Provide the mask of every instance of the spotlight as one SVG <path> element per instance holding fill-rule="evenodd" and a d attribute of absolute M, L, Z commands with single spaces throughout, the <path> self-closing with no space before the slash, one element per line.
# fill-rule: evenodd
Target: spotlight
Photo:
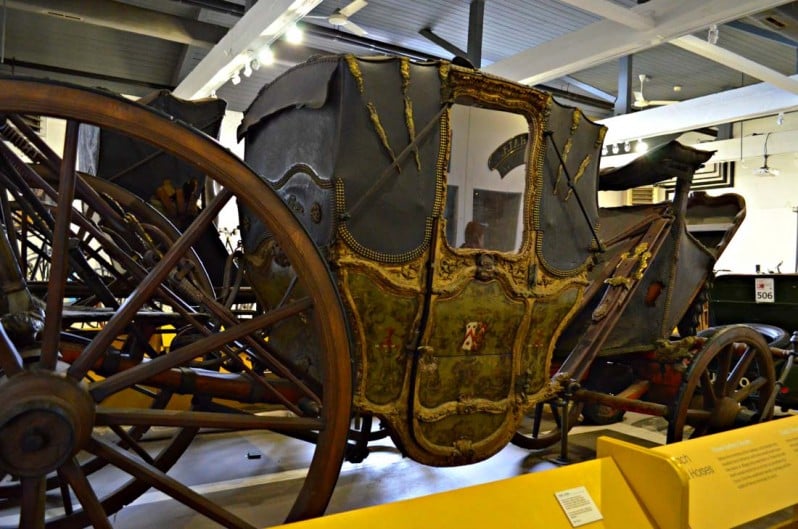
<path fill-rule="evenodd" d="M 244 64 L 243 70 L 243 74 L 246 78 L 251 76 L 253 71 L 251 67 L 249 61 Z"/>
<path fill-rule="evenodd" d="M 286 30 L 285 35 L 285 39 L 288 43 L 296 45 L 302 43 L 304 35 L 302 30 L 294 24 Z"/>
<path fill-rule="evenodd" d="M 627 153 L 631 152 L 631 148 L 630 143 L 627 139 L 624 144 L 624 152 Z"/>
<path fill-rule="evenodd" d="M 260 61 L 256 58 L 253 58 L 250 62 L 250 66 L 253 71 L 256 71 L 260 69 L 261 65 Z"/>
<path fill-rule="evenodd" d="M 643 153 L 647 152 L 648 148 L 648 145 L 644 140 L 640 139 L 636 141 L 635 151 L 638 153 Z"/>
<path fill-rule="evenodd" d="M 608 144 L 608 152 L 610 155 L 614 154 L 614 144 L 610 144 L 609 146 Z"/>
<path fill-rule="evenodd" d="M 231 77 L 231 81 L 233 85 L 237 85 L 241 83 L 241 79 L 240 74 L 238 71 Z"/>
<path fill-rule="evenodd" d="M 274 64 L 274 55 L 271 49 L 267 46 L 258 51 L 257 57 L 256 57 L 260 64 L 268 66 Z"/>

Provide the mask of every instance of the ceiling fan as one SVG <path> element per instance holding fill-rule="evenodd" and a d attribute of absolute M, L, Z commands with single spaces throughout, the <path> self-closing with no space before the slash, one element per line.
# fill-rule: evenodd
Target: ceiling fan
<path fill-rule="evenodd" d="M 633 108 L 641 109 L 653 106 L 661 106 L 680 102 L 676 100 L 646 100 L 643 91 L 645 81 L 651 79 L 645 74 L 640 74 L 638 77 L 640 81 L 640 91 L 633 91 L 634 97 L 634 101 L 632 104 Z"/>
<path fill-rule="evenodd" d="M 354 0 L 344 7 L 336 10 L 328 16 L 307 16 L 304 18 L 316 18 L 325 19 L 330 25 L 347 31 L 362 37 L 368 34 L 366 30 L 351 21 L 350 17 L 368 4 L 367 0 Z"/>

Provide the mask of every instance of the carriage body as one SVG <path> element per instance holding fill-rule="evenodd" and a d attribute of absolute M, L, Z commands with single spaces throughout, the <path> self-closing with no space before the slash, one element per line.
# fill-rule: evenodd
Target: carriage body
<path fill-rule="evenodd" d="M 690 176 L 710 154 L 671 144 L 658 171 L 652 162 L 602 176 L 608 187 L 633 187 L 638 180 L 667 178 L 684 171 L 676 204 L 598 210 L 599 156 L 605 130 L 576 109 L 561 106 L 547 93 L 443 62 L 415 63 L 406 59 L 339 56 L 314 60 L 295 68 L 264 88 L 245 116 L 239 133 L 247 139 L 247 162 L 274 186 L 326 254 L 347 312 L 352 335 L 355 382 L 353 401 L 356 411 L 381 418 L 403 451 L 415 459 L 433 465 L 464 464 L 490 457 L 512 438 L 522 418 L 536 405 L 562 391 L 564 381 L 583 378 L 596 355 L 652 351 L 679 321 L 697 296 L 720 249 L 708 249 L 685 230 Z M 250 279 L 254 288 L 281 273 L 268 234 L 244 220 L 246 250 L 256 256 Z M 613 275 L 617 281 L 623 254 L 639 276 L 622 286 L 604 284 Z M 571 358 L 564 372 L 557 373 L 557 355 Z M 641 283 L 661 290 L 661 299 L 652 299 Z M 286 341 L 297 342 L 298 329 L 287 332 Z M 611 313 L 595 330 L 598 312 Z M 607 291 L 627 291 L 622 302 Z"/>

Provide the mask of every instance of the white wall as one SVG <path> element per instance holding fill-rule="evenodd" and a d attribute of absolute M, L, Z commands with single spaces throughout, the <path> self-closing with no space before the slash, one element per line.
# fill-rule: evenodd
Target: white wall
<path fill-rule="evenodd" d="M 716 265 L 716 270 L 740 273 L 755 273 L 757 264 L 764 273 L 775 269 L 781 261 L 781 272 L 796 272 L 797 231 L 798 215 L 792 209 L 798 207 L 798 153 L 792 152 L 784 153 L 784 148 L 773 149 L 779 145 L 771 139 L 768 151 L 781 153 L 769 156 L 768 166 L 779 170 L 779 175 L 774 177 L 755 176 L 753 172 L 763 164 L 765 134 L 769 132 L 776 134 L 798 129 L 798 112 L 785 114 L 779 125 L 776 116 L 770 116 L 734 125 L 733 132 L 735 139 L 730 141 L 737 146 L 730 150 L 738 156 L 730 155 L 728 147 L 718 152 L 718 157 L 735 162 L 734 188 L 708 190 L 709 194 L 716 195 L 732 192 L 742 195 L 746 201 L 747 215 L 739 230 Z M 712 142 L 694 143 L 699 140 L 694 133 L 678 138 L 681 142 L 701 149 L 716 150 Z M 603 157 L 602 167 L 623 165 L 635 157 L 627 156 Z M 598 198 L 602 206 L 619 205 L 620 193 L 601 193 Z"/>
<path fill-rule="evenodd" d="M 746 199 L 747 215 L 738 232 L 716 265 L 716 269 L 742 273 L 755 273 L 756 265 L 760 265 L 762 271 L 776 270 L 777 264 L 782 262 L 780 270 L 784 272 L 795 272 L 796 246 L 796 226 L 798 216 L 792 209 L 798 206 L 798 167 L 794 153 L 770 157 L 769 166 L 780 169 L 780 175 L 773 177 L 765 177 L 755 176 L 751 173 L 762 164 L 762 159 L 746 159 L 737 164 L 734 188 L 726 189 L 721 191 L 738 193 Z M 720 194 L 721 190 L 711 190 L 712 195 Z"/>

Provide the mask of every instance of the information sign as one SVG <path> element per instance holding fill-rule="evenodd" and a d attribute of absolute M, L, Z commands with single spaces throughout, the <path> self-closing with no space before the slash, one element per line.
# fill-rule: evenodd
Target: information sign
<path fill-rule="evenodd" d="M 775 303 L 774 284 L 774 278 L 765 278 L 757 277 L 755 280 L 755 303 Z"/>

